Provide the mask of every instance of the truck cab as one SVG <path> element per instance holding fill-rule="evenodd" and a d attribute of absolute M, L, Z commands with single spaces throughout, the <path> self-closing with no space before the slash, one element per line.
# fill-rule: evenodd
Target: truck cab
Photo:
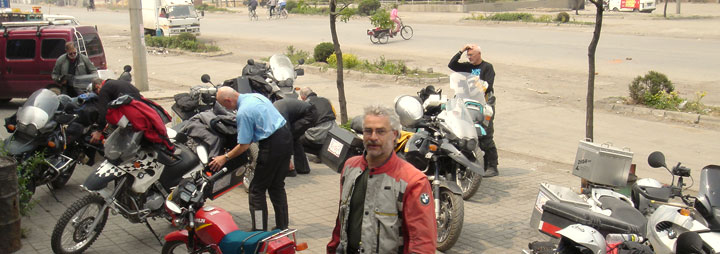
<path fill-rule="evenodd" d="M 200 35 L 200 16 L 196 10 L 191 0 L 141 0 L 143 17 L 143 24 L 147 34 L 156 35 L 163 35 L 167 36 L 176 35 L 185 32 L 191 33 L 195 35 Z"/>
<path fill-rule="evenodd" d="M 72 25 L 70 20 L 62 20 L 60 21 L 34 21 L 4 22 L 0 23 L 0 49 L 2 53 L 0 59 L 0 92 L 0 102 L 8 101 L 13 98 L 26 98 L 35 91 L 55 82 L 51 78 L 52 71 L 58 57 L 65 53 L 64 44 L 69 41 L 74 42 L 79 53 L 87 56 L 99 71 L 107 69 L 107 62 L 103 46 L 97 31 L 93 26 Z"/>

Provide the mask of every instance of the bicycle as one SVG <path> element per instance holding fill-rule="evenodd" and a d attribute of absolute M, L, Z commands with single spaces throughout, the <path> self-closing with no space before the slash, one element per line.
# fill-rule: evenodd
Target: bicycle
<path fill-rule="evenodd" d="M 254 21 L 253 20 L 257 21 L 258 19 L 258 17 L 256 13 L 256 10 L 252 9 L 248 11 L 248 13 L 250 21 Z"/>
<path fill-rule="evenodd" d="M 276 16 L 277 19 L 281 18 L 286 19 L 288 18 L 288 13 L 286 9 L 284 7 Z"/>
<path fill-rule="evenodd" d="M 396 36 L 397 32 L 393 32 L 391 28 L 385 29 L 379 27 L 367 30 L 367 34 L 370 38 L 370 41 L 374 44 L 384 44 L 388 42 L 389 38 Z M 405 40 L 409 40 L 413 35 L 413 31 L 412 27 L 404 25 L 400 19 L 401 26 L 400 33 L 401 37 Z"/>

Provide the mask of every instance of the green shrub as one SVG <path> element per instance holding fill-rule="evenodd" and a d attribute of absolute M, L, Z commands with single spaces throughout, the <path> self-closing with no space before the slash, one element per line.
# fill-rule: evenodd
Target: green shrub
<path fill-rule="evenodd" d="M 313 58 L 309 57 L 309 52 L 302 50 L 297 49 L 293 46 L 291 45 L 286 48 L 286 56 L 288 56 L 293 64 L 297 64 L 300 59 L 304 59 L 306 64 L 309 64 L 315 61 Z"/>
<path fill-rule="evenodd" d="M 367 60 L 363 61 L 361 65 L 358 68 L 366 70 L 369 72 L 385 74 L 397 75 L 401 75 L 408 74 L 409 70 L 403 61 L 390 61 L 385 59 L 384 56 L 381 56 L 380 59 L 376 60 L 371 63 Z"/>
<path fill-rule="evenodd" d="M 174 36 L 170 36 L 152 37 L 148 35 L 145 36 L 145 41 L 147 46 L 155 47 L 174 48 L 178 48 L 194 52 L 209 52 L 220 51 L 219 47 L 212 45 L 208 45 L 202 42 L 198 42 L 193 34 L 187 33 L 181 33 L 180 35 Z"/>
<path fill-rule="evenodd" d="M 643 104 L 648 105 L 645 100 L 651 96 L 655 95 L 662 91 L 666 93 L 670 93 L 674 91 L 674 87 L 671 81 L 667 77 L 667 76 L 661 73 L 653 71 L 649 71 L 645 76 L 638 76 L 633 80 L 629 86 L 630 96 L 635 102 Z"/>
<path fill-rule="evenodd" d="M 356 67 L 361 63 L 355 55 L 347 53 L 346 53 L 344 54 L 343 55 L 343 67 L 347 69 L 352 69 Z M 334 53 L 327 58 L 327 62 L 329 66 L 336 66 L 337 64 L 337 57 L 335 53 Z"/>
<path fill-rule="evenodd" d="M 497 13 L 487 18 L 490 20 L 499 21 L 533 21 L 534 18 L 532 14 L 528 13 Z"/>
<path fill-rule="evenodd" d="M 375 27 L 379 27 L 383 29 L 387 29 L 392 28 L 392 27 L 394 23 L 390 18 L 390 13 L 383 9 L 378 9 L 370 18 L 371 24 Z"/>
<path fill-rule="evenodd" d="M 549 23 L 553 21 L 553 17 L 550 15 L 542 15 L 534 21 L 538 22 L 542 22 Z"/>
<path fill-rule="evenodd" d="M 192 34 L 187 32 L 184 32 L 177 35 L 177 39 L 181 41 L 195 41 L 197 40 L 196 36 Z"/>
<path fill-rule="evenodd" d="M 44 152 L 36 152 L 36 153 L 22 162 L 18 162 L 16 169 L 17 169 L 18 177 L 19 206 L 19 211 L 21 215 L 27 215 L 31 211 L 35 204 L 32 200 L 33 193 L 27 188 L 27 185 L 31 180 L 34 169 L 45 166 L 41 164 L 46 164 L 44 154 Z M 39 186 L 35 186 L 36 188 Z"/>
<path fill-rule="evenodd" d="M 298 2 L 291 0 L 290 0 L 286 2 L 286 7 L 285 7 L 288 12 L 290 12 L 298 6 Z"/>
<path fill-rule="evenodd" d="M 362 15 L 368 16 L 375 12 L 375 11 L 379 9 L 380 5 L 380 1 L 378 0 L 362 0 L 358 5 L 358 13 Z"/>
<path fill-rule="evenodd" d="M 677 110 L 679 105 L 684 101 L 675 91 L 671 92 L 660 91 L 659 93 L 653 94 L 646 93 L 643 98 L 644 104 L 650 107 L 658 109 L 662 109 Z"/>
<path fill-rule="evenodd" d="M 556 16 L 555 21 L 563 23 L 566 23 L 570 21 L 570 17 L 568 13 L 566 12 L 561 12 Z"/>
<path fill-rule="evenodd" d="M 328 42 L 324 42 L 319 44 L 314 48 L 314 54 L 313 56 L 316 62 L 326 62 L 328 57 L 334 53 L 334 47 L 333 43 Z"/>
<path fill-rule="evenodd" d="M 297 6 L 290 11 L 288 11 L 292 13 L 303 14 L 316 15 L 320 14 L 324 15 L 329 13 L 329 9 L 328 7 L 324 7 L 318 8 L 315 6 L 311 6 L 307 4 L 304 0 L 300 0 L 297 4 Z"/>

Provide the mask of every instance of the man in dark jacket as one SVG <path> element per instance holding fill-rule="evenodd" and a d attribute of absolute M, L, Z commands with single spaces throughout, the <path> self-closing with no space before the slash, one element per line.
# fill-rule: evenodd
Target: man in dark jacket
<path fill-rule="evenodd" d="M 58 87 L 62 94 L 66 94 L 71 97 L 75 97 L 79 95 L 73 85 L 73 77 L 90 74 L 97 74 L 97 69 L 93 64 L 88 57 L 82 54 L 78 53 L 74 45 L 74 42 L 66 42 L 65 47 L 66 53 L 58 57 L 51 74 L 52 79 L 57 83 Z"/>
<path fill-rule="evenodd" d="M 329 131 L 335 123 L 336 118 L 334 109 L 328 99 L 317 96 L 309 87 L 305 87 L 300 90 L 300 95 L 301 99 L 316 107 L 317 116 L 317 120 L 315 125 L 307 130 L 304 135 L 300 138 L 300 141 L 310 153 L 318 155 L 320 149 L 321 149 L 326 136 Z"/>
<path fill-rule="evenodd" d="M 479 76 L 480 80 L 485 80 L 488 84 L 488 88 L 486 91 L 486 100 L 490 103 L 495 113 L 494 86 L 495 71 L 492 64 L 483 60 L 481 56 L 481 51 L 479 46 L 470 44 L 465 44 L 460 51 L 453 56 L 448 66 L 452 70 L 456 72 L 465 72 Z M 494 129 L 494 113 L 486 130 L 487 135 L 480 137 L 479 144 L 480 148 L 485 152 L 484 158 L 485 164 L 485 177 L 492 177 L 498 175 L 497 165 L 498 161 L 497 149 L 493 139 Z M 469 62 L 459 63 L 460 58 L 464 52 L 467 52 Z"/>
<path fill-rule="evenodd" d="M 302 137 L 309 128 L 315 125 L 317 115 L 315 107 L 310 103 L 293 98 L 287 98 L 273 102 L 274 106 L 286 120 L 290 127 L 293 138 L 293 161 L 295 170 L 291 170 L 288 176 L 293 176 L 297 174 L 306 174 L 310 173 L 309 165 L 303 146 L 299 141 L 299 138 Z"/>
<path fill-rule="evenodd" d="M 91 143 L 97 143 L 102 139 L 102 135 L 101 131 L 107 123 L 106 120 L 106 116 L 109 103 L 114 100 L 123 95 L 127 95 L 148 105 L 156 111 L 164 123 L 168 123 L 171 119 L 169 114 L 157 104 L 143 97 L 140 93 L 138 89 L 128 82 L 119 80 L 107 80 L 100 82 L 93 82 L 93 92 L 97 94 L 98 98 L 96 103 L 96 107 L 98 111 L 98 117 L 96 121 L 97 127 L 101 129 L 92 132 Z"/>

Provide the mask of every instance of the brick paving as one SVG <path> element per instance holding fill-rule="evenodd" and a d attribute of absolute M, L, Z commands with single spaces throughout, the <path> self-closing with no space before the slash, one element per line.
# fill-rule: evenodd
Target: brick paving
<path fill-rule="evenodd" d="M 528 226 L 540 181 L 567 186 L 576 186 L 579 181 L 569 173 L 570 165 L 562 164 L 511 153 L 501 150 L 500 177 L 484 179 L 477 194 L 464 203 L 464 222 L 461 237 L 453 248 L 444 253 L 520 253 L 521 248 L 526 248 L 528 242 L 547 238 Z M 311 163 L 312 172 L 308 175 L 301 175 L 286 180 L 290 211 L 290 226 L 299 230 L 298 239 L 308 243 L 309 249 L 301 253 L 324 253 L 325 245 L 329 240 L 336 216 L 337 202 L 339 194 L 339 175 L 324 165 Z M 92 169 L 88 167 L 79 167 L 66 187 L 55 192 L 59 202 L 54 199 L 47 187 L 39 187 L 34 197 L 37 203 L 30 215 L 22 218 L 22 227 L 27 230 L 27 238 L 22 239 L 23 248 L 16 253 L 52 253 L 50 242 L 53 227 L 61 215 L 72 203 L 86 194 L 79 186 Z M 132 224 L 118 215 L 111 214 L 106 226 L 96 242 L 85 253 L 159 253 L 162 247 L 147 228 L 142 224 Z M 240 229 L 248 230 L 250 223 L 247 196 L 243 188 L 239 187 L 216 200 L 205 204 L 221 207 L 229 211 L 233 216 Z M 160 219 L 150 223 L 161 237 L 175 229 L 166 222 Z M 273 216 L 271 208 L 270 223 L 273 224 Z"/>

